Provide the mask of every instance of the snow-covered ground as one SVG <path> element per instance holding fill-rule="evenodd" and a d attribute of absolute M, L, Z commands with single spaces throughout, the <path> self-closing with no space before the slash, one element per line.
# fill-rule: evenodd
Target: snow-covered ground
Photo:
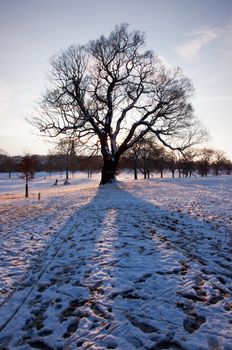
<path fill-rule="evenodd" d="M 30 185 L 30 199 L 23 199 L 23 181 L 16 177 L 10 179 L 0 174 L 0 350 L 46 349 L 66 350 L 77 349 L 149 349 L 232 350 L 232 177 L 157 179 L 132 181 L 130 175 L 120 177 L 118 183 L 98 188 L 99 176 L 89 179 L 83 173 L 71 181 L 66 187 L 58 176 L 58 186 L 53 186 L 56 177 L 37 177 Z M 42 194 L 38 202 L 38 193 Z"/>

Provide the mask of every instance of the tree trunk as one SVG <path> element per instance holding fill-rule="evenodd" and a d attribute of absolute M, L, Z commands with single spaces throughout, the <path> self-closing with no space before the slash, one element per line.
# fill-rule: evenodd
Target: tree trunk
<path fill-rule="evenodd" d="M 101 178 L 100 185 L 102 185 L 112 183 L 116 181 L 116 170 L 118 162 L 118 160 L 113 159 L 115 158 L 110 158 L 110 160 L 108 155 L 107 157 L 103 157 L 103 164 Z"/>
<path fill-rule="evenodd" d="M 69 180 L 69 155 L 67 152 L 66 157 L 66 180 Z"/>
<path fill-rule="evenodd" d="M 160 172 L 160 177 L 163 178 L 163 169 L 161 169 Z"/>
<path fill-rule="evenodd" d="M 28 198 L 28 183 L 26 180 L 25 187 L 25 198 Z"/>
<path fill-rule="evenodd" d="M 134 180 L 137 180 L 138 178 L 137 169 L 135 166 L 133 170 L 134 170 Z"/>

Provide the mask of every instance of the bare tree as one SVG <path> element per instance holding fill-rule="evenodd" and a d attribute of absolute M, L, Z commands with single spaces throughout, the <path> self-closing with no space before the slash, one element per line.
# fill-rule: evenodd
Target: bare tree
<path fill-rule="evenodd" d="M 139 157 L 141 161 L 140 171 L 143 173 L 144 179 L 149 178 L 150 178 L 150 173 L 154 168 L 154 163 L 153 158 L 154 160 L 154 154 L 156 151 L 156 146 L 153 141 L 152 139 L 140 139 L 139 144 L 140 142 Z"/>
<path fill-rule="evenodd" d="M 230 175 L 232 171 L 232 163 L 230 159 L 229 161 L 228 157 L 223 163 L 223 168 L 227 175 Z"/>
<path fill-rule="evenodd" d="M 34 175 L 36 171 L 37 163 L 37 158 L 34 156 L 27 154 L 23 157 L 22 157 L 18 165 L 18 170 L 20 173 L 19 177 L 25 180 L 25 197 L 27 198 L 29 194 L 28 187 L 28 182 L 34 178 Z"/>
<path fill-rule="evenodd" d="M 128 153 L 128 157 L 131 161 L 134 174 L 134 180 L 137 180 L 138 178 L 139 159 L 139 152 L 141 143 L 139 142 L 137 142 L 129 149 L 127 153 Z"/>
<path fill-rule="evenodd" d="M 188 177 L 192 177 L 195 166 L 194 160 L 198 154 L 200 152 L 199 156 L 201 157 L 202 155 L 202 151 L 198 151 L 196 149 L 192 148 L 188 149 L 187 150 L 184 154 L 183 153 L 181 160 L 180 158 L 180 163 L 182 170 L 182 172 L 183 176 Z"/>
<path fill-rule="evenodd" d="M 134 173 L 134 179 L 137 180 L 138 178 L 138 169 L 143 174 L 144 178 L 145 179 L 150 177 L 150 172 L 154 167 L 153 161 L 154 149 L 155 145 L 153 140 L 151 139 L 153 138 L 143 137 L 139 139 L 139 141 L 132 146 L 127 153 L 128 157 L 132 161 L 132 165 Z"/>
<path fill-rule="evenodd" d="M 66 160 L 65 161 L 65 171 L 66 175 L 65 179 L 64 184 L 68 184 L 69 176 L 69 171 L 76 154 L 75 151 L 75 139 L 72 137 L 64 137 L 60 139 L 57 145 L 57 149 L 60 153 L 65 155 Z"/>
<path fill-rule="evenodd" d="M 197 165 L 199 173 L 202 177 L 207 176 L 210 170 L 210 168 L 214 154 L 214 150 L 210 148 L 204 148 L 200 150 L 199 151 Z"/>
<path fill-rule="evenodd" d="M 56 154 L 55 154 L 50 150 L 47 156 L 46 157 L 45 163 L 44 170 L 48 172 L 50 177 L 52 176 L 52 172 L 57 170 L 58 168 L 56 160 Z"/>
<path fill-rule="evenodd" d="M 146 134 L 153 133 L 162 144 L 172 149 L 183 149 L 198 142 L 204 134 L 200 125 L 196 121 L 193 115 L 193 109 L 189 101 L 193 91 L 191 81 L 183 75 L 180 69 L 172 70 L 165 69 L 158 57 L 150 51 L 144 51 L 144 34 L 138 31 L 129 32 L 126 23 L 114 28 L 108 37 L 102 36 L 84 46 L 72 46 L 62 53 L 52 58 L 51 63 L 50 81 L 51 85 L 42 100 L 39 113 L 30 121 L 43 133 L 53 137 L 63 134 L 74 134 L 88 142 L 93 138 L 99 141 L 103 160 L 101 185 L 114 181 L 116 169 L 121 155 L 135 144 Z"/>
<path fill-rule="evenodd" d="M 172 151 L 171 152 L 167 154 L 166 161 L 167 161 L 168 169 L 171 171 L 173 179 L 175 176 L 175 172 L 178 168 L 178 164 L 179 160 L 178 155 L 177 156 L 176 152 Z"/>
<path fill-rule="evenodd" d="M 214 153 L 212 166 L 215 172 L 215 175 L 218 176 L 220 171 L 223 167 L 223 166 L 226 162 L 226 155 L 224 151 L 220 150 L 214 150 Z"/>
<path fill-rule="evenodd" d="M 2 149 L 0 149 L 0 171 L 7 171 L 8 173 L 9 178 L 11 178 L 11 173 L 13 170 L 15 164 L 14 163 L 12 157 L 9 156 L 7 152 Z"/>

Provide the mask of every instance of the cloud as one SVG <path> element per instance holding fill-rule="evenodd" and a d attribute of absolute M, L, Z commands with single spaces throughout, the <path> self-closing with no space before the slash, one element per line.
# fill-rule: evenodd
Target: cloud
<path fill-rule="evenodd" d="M 231 18 L 227 25 L 225 29 L 225 34 L 223 40 L 222 50 L 222 54 L 224 55 L 231 60 L 232 54 L 232 18 Z"/>
<path fill-rule="evenodd" d="M 201 27 L 197 30 L 189 34 L 189 36 L 193 38 L 192 39 L 175 48 L 176 52 L 183 58 L 186 60 L 190 61 L 194 59 L 197 59 L 200 51 L 203 48 L 216 39 L 221 35 L 222 31 L 220 28 Z"/>

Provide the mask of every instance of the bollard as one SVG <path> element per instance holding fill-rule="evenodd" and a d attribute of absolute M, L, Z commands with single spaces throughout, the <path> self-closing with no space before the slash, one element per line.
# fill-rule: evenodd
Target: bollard
<path fill-rule="evenodd" d="M 41 193 L 38 193 L 38 201 L 40 201 L 41 195 Z"/>

